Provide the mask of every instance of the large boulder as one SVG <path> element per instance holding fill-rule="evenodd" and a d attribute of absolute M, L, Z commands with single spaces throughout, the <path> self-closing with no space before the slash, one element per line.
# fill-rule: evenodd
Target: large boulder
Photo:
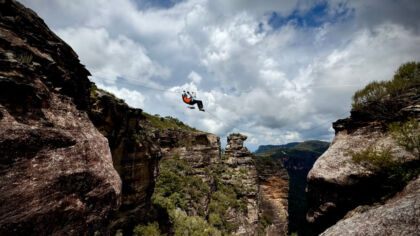
<path fill-rule="evenodd" d="M 419 87 L 414 87 L 395 97 L 385 97 L 379 101 L 370 103 L 362 109 L 353 109 L 349 118 L 339 120 L 333 124 L 336 134 L 328 150 L 316 161 L 307 178 L 308 184 L 307 190 L 310 208 L 307 213 L 307 220 L 315 225 L 321 232 L 344 217 L 347 212 L 361 205 L 371 205 L 378 202 L 383 202 L 397 192 L 402 190 L 403 184 L 389 184 L 390 177 L 382 168 L 375 168 L 365 162 L 358 162 L 353 159 L 353 154 L 368 150 L 375 150 L 379 153 L 388 152 L 392 158 L 392 162 L 397 163 L 404 170 L 419 170 L 420 156 L 415 152 L 409 152 L 395 140 L 388 130 L 388 124 L 395 122 L 404 122 L 411 118 L 419 118 L 418 107 L 420 103 Z"/>
<path fill-rule="evenodd" d="M 360 206 L 350 213 L 342 220 L 321 234 L 323 236 L 360 235 L 361 231 L 365 235 L 418 235 L 419 231 L 420 221 L 420 176 L 408 184 L 403 191 L 392 198 L 382 205 L 365 208 Z"/>
<path fill-rule="evenodd" d="M 77 235 L 92 234 L 97 231 L 103 232 L 111 214 L 117 210 L 120 204 L 121 190 L 121 181 L 113 166 L 111 155 L 107 139 L 98 132 L 83 109 L 87 108 L 89 103 L 90 83 L 87 77 L 89 73 L 79 61 L 73 50 L 53 33 L 35 13 L 14 1 L 0 1 L 0 164 L 0 235 Z"/>

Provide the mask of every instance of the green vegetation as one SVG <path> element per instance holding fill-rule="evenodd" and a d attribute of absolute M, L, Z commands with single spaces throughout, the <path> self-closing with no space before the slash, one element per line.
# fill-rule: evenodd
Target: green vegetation
<path fill-rule="evenodd" d="M 355 163 L 364 164 L 371 169 L 378 172 L 381 171 L 386 170 L 392 167 L 395 163 L 396 162 L 392 159 L 391 148 L 392 147 L 386 147 L 381 150 L 382 149 L 376 149 L 372 146 L 370 146 L 364 150 L 359 151 L 361 152 L 356 152 L 350 151 L 349 153 L 352 157 L 352 159 Z"/>
<path fill-rule="evenodd" d="M 283 145 L 274 145 L 261 147 L 262 152 L 257 154 L 257 168 L 263 168 L 266 166 L 280 165 L 280 161 L 288 172 L 289 178 L 289 190 L 288 195 L 289 203 L 288 207 L 289 217 L 289 233 L 294 232 L 300 235 L 317 235 L 312 230 L 312 226 L 307 223 L 306 218 L 306 214 L 308 206 L 305 189 L 307 184 L 306 179 L 308 173 L 316 160 L 322 153 L 326 151 L 329 146 L 328 142 L 314 140 L 310 140 L 299 143 L 291 143 Z"/>
<path fill-rule="evenodd" d="M 209 223 L 221 231 L 225 235 L 233 231 L 237 230 L 238 225 L 230 221 L 229 220 L 229 212 L 232 211 L 241 212 L 245 214 L 247 213 L 247 204 L 245 198 L 240 198 L 241 193 L 242 189 L 240 186 L 240 181 L 233 184 L 234 185 L 224 183 L 222 179 L 222 175 L 227 173 L 227 167 L 223 164 L 217 164 L 212 166 L 207 171 L 211 174 L 213 179 L 216 186 L 216 191 L 212 194 L 209 206 Z"/>
<path fill-rule="evenodd" d="M 126 102 L 122 99 L 120 99 L 113 94 L 109 92 L 98 88 L 95 83 L 91 82 L 90 85 L 91 85 L 90 96 L 93 99 L 97 99 L 100 93 L 107 95 L 111 97 L 116 101 L 119 103 L 124 103 Z"/>
<path fill-rule="evenodd" d="M 406 185 L 409 181 L 420 173 L 420 168 L 416 167 L 412 168 L 412 167 L 398 161 L 394 160 L 391 151 L 391 147 L 385 147 L 381 149 L 376 149 L 371 146 L 366 149 L 359 152 L 349 152 L 354 162 L 359 163 L 374 171 L 378 174 L 384 176 L 385 182 L 384 180 L 383 186 L 386 188 L 396 189 L 400 189 Z"/>
<path fill-rule="evenodd" d="M 357 91 L 353 96 L 353 103 L 352 105 L 354 109 L 361 109 L 365 107 L 369 103 L 378 101 L 387 96 L 393 97 L 405 92 L 410 88 L 420 85 L 420 63 L 411 62 L 404 64 L 398 69 L 391 81 L 383 81 L 379 82 L 375 81 L 370 83 L 363 89 Z"/>
<path fill-rule="evenodd" d="M 361 163 L 376 172 L 385 175 L 387 181 L 386 185 L 397 187 L 404 187 L 409 181 L 420 173 L 420 169 L 418 163 L 413 165 L 405 164 L 392 157 L 391 146 L 376 148 L 369 146 L 369 147 L 359 152 L 350 151 L 349 154 L 352 155 L 352 160 L 357 163 Z M 389 132 L 397 142 L 400 145 L 410 152 L 419 155 L 420 145 L 419 121 L 415 119 L 410 119 L 410 120 L 402 124 L 398 122 L 388 125 Z"/>
<path fill-rule="evenodd" d="M 195 235 L 199 236 L 204 235 L 222 235 L 218 230 L 207 222 L 205 218 L 205 210 L 200 202 L 210 194 L 210 189 L 208 185 L 204 183 L 201 178 L 193 175 L 193 169 L 186 160 L 179 159 L 179 155 L 174 155 L 173 157 L 163 162 L 160 167 L 161 171 L 157 179 L 155 189 L 152 198 L 152 202 L 155 207 L 161 211 L 165 212 L 168 217 L 175 236 L 188 235 Z M 186 212 L 190 208 L 197 210 L 198 216 L 188 216 Z M 154 226 L 147 229 L 159 228 L 155 224 Z M 146 226 L 139 226 L 140 228 Z"/>
<path fill-rule="evenodd" d="M 222 231 L 227 232 L 231 232 L 237 229 L 238 225 L 229 221 L 228 222 L 229 211 L 234 209 L 239 210 L 243 210 L 246 205 L 241 201 L 237 199 L 237 195 L 233 189 L 223 184 L 219 184 L 217 191 L 212 194 L 211 200 L 209 206 L 210 211 L 209 218 L 209 223 Z"/>
<path fill-rule="evenodd" d="M 303 151 L 308 151 L 316 153 L 320 155 L 329 147 L 329 142 L 327 142 L 316 140 L 309 140 L 302 142 L 290 148 L 290 150 Z"/>
<path fill-rule="evenodd" d="M 30 53 L 24 53 L 22 54 L 17 57 L 17 61 L 22 64 L 29 64 L 31 63 L 33 59 L 33 55 Z"/>
<path fill-rule="evenodd" d="M 389 132 L 392 136 L 397 142 L 400 145 L 410 152 L 417 153 L 417 155 L 420 155 L 420 128 L 419 121 L 413 118 L 412 118 L 403 124 L 399 123 L 400 122 L 395 122 L 389 125 L 388 124 L 388 128 Z"/>
<path fill-rule="evenodd" d="M 156 182 L 155 190 L 152 196 L 152 200 L 153 204 L 169 212 L 172 210 L 179 208 L 186 211 L 189 204 L 194 208 L 198 210 L 199 215 L 204 216 L 204 210 L 200 205 L 200 200 L 208 195 L 210 191 L 209 186 L 203 182 L 201 178 L 191 175 L 193 170 L 186 160 L 181 160 L 177 154 L 174 157 L 165 161 L 160 167 L 161 171 Z"/>
<path fill-rule="evenodd" d="M 159 224 L 156 222 L 152 222 L 154 223 L 149 223 L 149 224 L 145 226 L 143 225 L 139 225 L 134 228 L 134 232 L 133 236 L 158 236 L 167 235 L 165 234 L 161 234 L 159 227 Z"/>
<path fill-rule="evenodd" d="M 160 129 L 158 130 L 163 130 L 171 128 L 197 132 L 198 130 L 187 125 L 175 118 L 169 116 L 163 117 L 158 116 L 160 115 L 151 115 L 145 112 L 143 112 L 147 119 L 154 127 Z"/>
<path fill-rule="evenodd" d="M 202 178 L 194 174 L 194 170 L 186 160 L 180 159 L 179 155 L 174 155 L 173 157 L 164 161 L 160 166 L 160 172 L 156 182 L 154 192 L 151 198 L 154 207 L 159 214 L 158 222 L 145 225 L 140 225 L 136 227 L 135 235 L 145 235 L 147 231 L 151 235 L 160 235 L 159 226 L 171 235 L 195 235 L 199 236 L 204 235 L 228 235 L 232 232 L 238 229 L 238 225 L 232 218 L 232 213 L 247 214 L 247 200 L 243 192 L 248 190 L 242 188 L 242 184 L 241 180 L 237 180 L 232 183 L 226 183 L 224 179 L 227 175 L 233 175 L 238 176 L 247 175 L 248 171 L 243 168 L 232 170 L 222 163 L 215 164 L 208 166 L 204 169 L 211 178 L 213 192 L 210 192 L 210 186 L 204 182 Z M 192 208 L 198 215 L 189 215 Z M 205 199 L 209 199 L 208 210 L 206 207 Z"/>
<path fill-rule="evenodd" d="M 302 160 L 309 156 L 312 156 L 313 154 L 320 155 L 329 147 L 329 143 L 327 142 L 315 140 L 309 140 L 304 142 L 296 143 L 292 143 L 284 145 L 272 145 L 272 147 L 262 152 L 255 154 L 260 157 L 264 156 L 271 157 L 275 159 L 282 156 L 293 156 L 297 158 L 304 156 Z"/>
<path fill-rule="evenodd" d="M 265 168 L 265 166 L 272 166 L 277 165 L 276 161 L 270 156 L 261 154 L 263 155 L 257 155 L 256 162 L 256 166 L 259 171 L 262 169 L 260 168 Z"/>
<path fill-rule="evenodd" d="M 91 86 L 90 91 L 90 96 L 92 99 L 96 99 L 98 96 L 97 91 L 98 89 L 95 83 L 91 82 L 90 85 Z"/>
<path fill-rule="evenodd" d="M 226 160 L 230 159 L 230 156 L 225 154 L 222 154 L 221 157 L 222 160 Z"/>
<path fill-rule="evenodd" d="M 239 172 L 244 175 L 248 175 L 248 170 L 244 168 L 239 168 Z"/>
<path fill-rule="evenodd" d="M 222 236 L 221 232 L 209 224 L 203 217 L 195 216 L 189 216 L 183 211 L 177 209 L 173 211 L 172 217 L 174 225 L 175 236 L 183 236 L 187 235 L 194 236 Z"/>
<path fill-rule="evenodd" d="M 259 219 L 257 231 L 258 231 L 258 235 L 259 235 L 263 236 L 266 235 L 266 228 L 272 224 L 273 222 L 273 217 L 267 214 L 263 214 Z"/>

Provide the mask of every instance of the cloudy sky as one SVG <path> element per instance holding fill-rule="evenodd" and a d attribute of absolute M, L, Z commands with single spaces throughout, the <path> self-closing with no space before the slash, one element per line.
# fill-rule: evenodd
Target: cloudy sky
<path fill-rule="evenodd" d="M 227 133 L 240 132 L 249 136 L 246 145 L 252 151 L 261 144 L 280 144 L 311 139 L 332 140 L 331 122 L 349 115 L 352 94 L 370 81 L 390 79 L 400 64 L 409 61 L 420 61 L 420 1 L 416 0 L 339 0 L 327 1 L 305 0 L 185 0 L 24 0 L 23 4 L 37 12 L 52 30 L 72 46 L 92 75 L 91 80 L 101 87 L 124 99 L 131 106 L 140 108 L 149 113 L 175 117 L 196 128 L 219 135 L 224 142 Z M 207 112 L 189 109 L 182 103 L 180 94 L 183 89 L 197 92 L 197 97 L 203 100 Z"/>

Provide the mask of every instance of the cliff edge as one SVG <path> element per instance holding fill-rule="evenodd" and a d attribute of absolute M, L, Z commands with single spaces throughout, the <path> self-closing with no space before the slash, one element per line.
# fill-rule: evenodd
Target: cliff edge
<path fill-rule="evenodd" d="M 329 148 L 315 163 L 308 175 L 308 195 L 310 208 L 307 214 L 307 220 L 316 225 L 321 232 L 341 219 L 351 210 L 359 206 L 384 205 L 365 214 L 340 222 L 340 226 L 357 220 L 360 228 L 352 230 L 352 234 L 360 233 L 365 231 L 357 231 L 365 228 L 360 225 L 370 225 L 375 220 L 361 221 L 366 217 L 376 212 L 383 215 L 387 205 L 387 199 L 392 198 L 394 194 L 400 192 L 410 179 L 415 178 L 420 172 L 420 159 L 417 140 L 420 132 L 418 125 L 418 121 L 420 117 L 420 77 L 418 73 L 419 63 L 407 63 L 400 68 L 392 81 L 386 82 L 373 82 L 364 89 L 356 93 L 351 116 L 346 119 L 339 120 L 333 124 L 336 134 Z M 387 218 L 376 221 L 379 222 L 391 218 L 397 219 L 401 212 L 395 204 L 405 204 L 405 200 L 399 201 L 395 200 L 390 206 Z M 419 227 L 414 221 L 397 230 L 395 234 L 406 232 L 412 232 L 409 227 Z M 401 198 L 420 199 L 420 195 L 414 192 Z M 391 223 L 380 226 L 385 231 L 393 227 Z M 410 219 L 419 218 L 418 211 L 409 211 L 414 214 Z M 337 232 L 337 224 L 334 230 L 326 231 L 324 235 L 329 235 L 329 232 Z M 357 102 L 361 95 L 364 102 Z M 374 219 L 380 219 L 379 215 Z"/>

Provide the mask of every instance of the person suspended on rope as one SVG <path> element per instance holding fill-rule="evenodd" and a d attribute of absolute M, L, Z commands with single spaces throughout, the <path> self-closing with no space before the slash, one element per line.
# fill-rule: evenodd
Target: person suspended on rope
<path fill-rule="evenodd" d="M 192 92 L 192 94 L 187 91 L 183 91 L 182 96 L 182 100 L 187 104 L 192 106 L 193 107 L 189 107 L 193 109 L 194 107 L 193 105 L 197 104 L 199 110 L 204 112 L 203 104 L 201 100 L 197 100 L 194 92 Z"/>

